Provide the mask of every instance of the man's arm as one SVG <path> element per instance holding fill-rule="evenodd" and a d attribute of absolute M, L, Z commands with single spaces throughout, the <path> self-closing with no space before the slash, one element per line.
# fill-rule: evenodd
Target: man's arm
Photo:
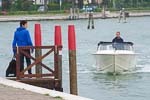
<path fill-rule="evenodd" d="M 12 47 L 14 55 L 16 54 L 16 48 L 15 50 L 16 45 L 16 41 L 17 41 L 16 37 L 16 33 L 14 33 L 14 39 L 13 37 Z"/>
<path fill-rule="evenodd" d="M 115 41 L 115 37 L 112 41 L 113 44 Z"/>
<path fill-rule="evenodd" d="M 124 41 L 121 37 L 121 41 L 123 44 Z"/>
<path fill-rule="evenodd" d="M 33 45 L 30 35 L 28 30 L 27 33 L 27 41 L 29 46 L 33 46 Z"/>

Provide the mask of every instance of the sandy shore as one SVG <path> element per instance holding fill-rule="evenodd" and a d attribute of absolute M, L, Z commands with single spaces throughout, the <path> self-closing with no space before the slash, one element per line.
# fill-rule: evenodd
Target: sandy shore
<path fill-rule="evenodd" d="M 4 16 L 0 16 L 0 22 L 16 21 L 25 20 L 31 21 L 46 20 L 65 20 L 69 19 L 70 14 L 69 16 L 69 14 L 57 14 L 55 15 L 26 15 L 22 16 L 24 15 L 14 16 L 6 16 L 8 15 Z M 150 11 L 146 11 L 148 12 L 129 12 L 129 17 L 137 17 L 150 16 Z M 106 14 L 107 18 L 117 18 L 119 13 L 117 12 L 108 12 L 107 10 Z M 88 18 L 88 14 L 86 13 L 80 13 L 79 15 L 79 19 L 86 19 Z M 102 18 L 102 14 L 100 13 L 93 13 L 94 18 Z"/>

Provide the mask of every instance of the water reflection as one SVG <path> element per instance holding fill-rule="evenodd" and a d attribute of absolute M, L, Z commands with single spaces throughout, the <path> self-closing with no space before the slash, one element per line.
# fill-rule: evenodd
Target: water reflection
<path fill-rule="evenodd" d="M 142 82 L 142 81 L 146 81 L 145 76 L 147 76 L 147 75 L 146 73 L 143 77 L 143 73 L 131 73 L 120 75 L 114 76 L 116 75 L 110 75 L 102 73 L 100 73 L 96 72 L 98 73 L 93 73 L 93 82 L 94 80 L 99 90 L 100 91 L 104 93 L 106 95 L 102 98 L 105 98 L 107 100 L 111 99 L 112 100 L 125 100 L 130 99 L 130 100 L 134 99 L 133 100 L 138 97 L 141 98 L 147 94 L 145 94 L 141 93 L 140 89 L 146 88 L 142 86 L 142 87 L 140 86 Z M 139 98 L 138 100 L 140 100 Z M 149 73 L 148 75 L 149 76 Z"/>
<path fill-rule="evenodd" d="M 98 81 L 96 82 L 100 84 L 98 85 L 102 85 L 102 84 L 109 89 L 110 88 L 124 88 L 128 87 L 128 83 L 131 81 L 136 80 L 138 80 L 143 77 L 138 73 L 129 73 L 127 74 L 113 75 L 102 73 L 100 73 L 96 72 L 98 73 L 93 73 L 93 80 L 96 81 Z"/>

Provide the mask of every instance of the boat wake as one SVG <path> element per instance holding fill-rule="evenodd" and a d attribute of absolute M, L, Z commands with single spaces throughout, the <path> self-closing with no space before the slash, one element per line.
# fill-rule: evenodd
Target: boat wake
<path fill-rule="evenodd" d="M 129 71 L 121 73 L 122 74 L 128 74 L 141 73 L 149 73 L 150 71 L 150 64 L 147 64 L 143 65 L 136 65 L 136 69 L 132 71 Z M 105 74 L 106 72 L 105 71 L 101 71 L 101 69 L 94 64 L 93 63 L 93 67 L 96 71 L 93 73 L 100 73 Z M 107 74 L 111 74 L 113 73 L 109 73 Z"/>
<path fill-rule="evenodd" d="M 136 70 L 136 72 L 142 72 L 140 73 L 146 72 L 150 72 L 150 64 L 146 64 L 144 65 L 137 65 Z"/>

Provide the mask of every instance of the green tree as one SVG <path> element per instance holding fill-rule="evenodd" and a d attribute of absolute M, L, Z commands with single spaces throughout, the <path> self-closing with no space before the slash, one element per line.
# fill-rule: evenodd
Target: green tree
<path fill-rule="evenodd" d="M 25 11 L 29 11 L 34 10 L 34 8 L 33 1 L 31 0 L 15 0 L 12 6 L 12 10 Z"/>
<path fill-rule="evenodd" d="M 8 11 L 9 9 L 10 11 L 12 0 L 2 0 L 2 10 Z"/>

